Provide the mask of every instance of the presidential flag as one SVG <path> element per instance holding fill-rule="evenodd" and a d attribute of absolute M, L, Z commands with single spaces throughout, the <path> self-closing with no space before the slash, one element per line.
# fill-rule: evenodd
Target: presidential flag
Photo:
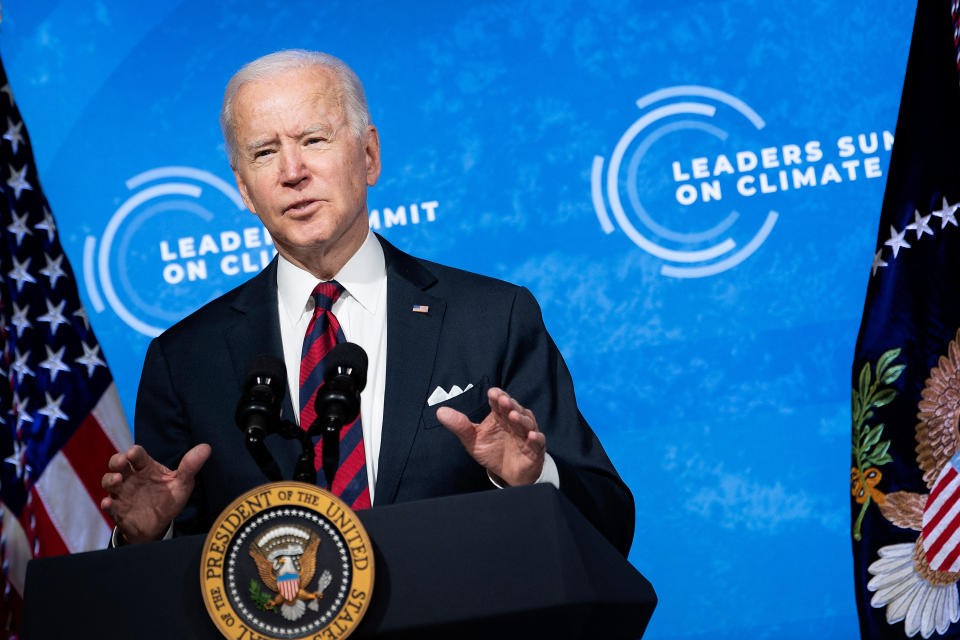
<path fill-rule="evenodd" d="M 0 61 L 0 256 L 0 335 L 3 350 L 0 371 L 7 383 L 0 385 L 0 557 L 4 587 L 0 623 L 9 638 L 18 629 L 27 560 L 106 547 L 113 523 L 98 507 L 105 494 L 99 483 L 110 455 L 131 445 L 131 438 L 113 380 L 78 295 L 75 277 L 62 249 L 54 219 L 40 185 L 27 132 Z"/>
<path fill-rule="evenodd" d="M 918 4 L 875 251 L 865 275 L 868 280 L 866 301 L 854 358 L 852 384 L 852 463 L 850 474 L 855 585 L 862 638 L 960 637 L 960 532 L 960 433 L 957 426 L 960 413 L 960 168 L 960 36 L 957 0 L 921 0 Z"/>

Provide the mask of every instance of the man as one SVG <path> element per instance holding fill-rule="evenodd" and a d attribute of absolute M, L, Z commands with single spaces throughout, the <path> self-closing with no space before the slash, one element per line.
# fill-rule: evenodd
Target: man
<path fill-rule="evenodd" d="M 633 539 L 633 499 L 577 409 L 569 373 L 542 323 L 537 304 L 524 288 L 409 257 L 369 230 L 365 191 L 380 177 L 380 151 L 377 131 L 370 121 L 362 86 L 350 68 L 334 57 L 303 51 L 285 51 L 263 57 L 242 68 L 229 82 L 220 116 L 233 170 L 244 202 L 271 234 L 279 256 L 256 277 L 175 325 L 149 345 L 136 406 L 136 446 L 112 458 L 102 484 L 109 494 L 101 507 L 116 520 L 121 542 L 133 543 L 162 538 L 172 522 L 177 532 L 202 533 L 235 496 L 267 480 L 244 449 L 243 438 L 232 423 L 242 375 L 256 354 L 283 355 L 290 384 L 282 415 L 290 420 L 299 418 L 302 347 L 311 327 L 318 283 L 339 282 L 331 311 L 347 339 L 358 343 L 370 356 L 368 384 L 361 398 L 362 441 L 357 449 L 363 488 L 376 505 L 511 485 L 551 482 L 567 495 L 607 538 L 626 554 Z M 298 444 L 277 438 L 267 444 L 289 478 Z"/>

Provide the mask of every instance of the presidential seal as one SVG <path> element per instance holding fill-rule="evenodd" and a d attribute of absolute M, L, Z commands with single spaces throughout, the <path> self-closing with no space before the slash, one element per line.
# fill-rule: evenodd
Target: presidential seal
<path fill-rule="evenodd" d="M 212 621 L 226 638 L 249 640 L 257 638 L 307 640 L 337 640 L 348 637 L 359 623 L 369 604 L 374 578 L 373 553 L 369 538 L 355 514 L 336 496 L 316 486 L 298 482 L 278 482 L 259 487 L 237 498 L 219 517 L 207 535 L 201 560 L 201 587 L 205 604 Z"/>

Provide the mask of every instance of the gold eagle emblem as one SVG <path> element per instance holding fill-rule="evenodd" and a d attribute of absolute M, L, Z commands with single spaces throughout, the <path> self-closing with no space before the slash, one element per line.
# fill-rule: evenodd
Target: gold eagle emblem
<path fill-rule="evenodd" d="M 279 605 L 280 613 L 289 620 L 297 620 L 302 616 L 307 605 L 313 610 L 318 610 L 317 600 L 323 597 L 323 591 L 330 584 L 332 577 L 329 571 L 324 571 L 318 581 L 317 590 L 311 591 L 307 588 L 313 580 L 317 566 L 317 553 L 321 540 L 315 534 L 297 526 L 279 525 L 268 530 L 249 546 L 249 554 L 254 561 L 261 581 L 274 595 L 264 606 L 269 611 Z"/>

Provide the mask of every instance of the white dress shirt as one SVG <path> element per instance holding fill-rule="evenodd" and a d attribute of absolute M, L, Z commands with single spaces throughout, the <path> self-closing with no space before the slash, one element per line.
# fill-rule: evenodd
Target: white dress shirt
<path fill-rule="evenodd" d="M 331 310 L 341 325 L 345 338 L 363 348 L 368 357 L 367 383 L 361 394 L 361 417 L 370 499 L 373 503 L 383 420 L 383 401 L 385 392 L 387 335 L 386 292 L 386 273 L 383 249 L 373 233 L 369 232 L 364 242 L 334 278 L 344 289 Z M 312 291 L 321 280 L 294 265 L 280 254 L 277 268 L 278 310 L 282 344 L 295 420 L 299 423 L 299 394 L 300 366 L 304 337 L 314 310 Z"/>

